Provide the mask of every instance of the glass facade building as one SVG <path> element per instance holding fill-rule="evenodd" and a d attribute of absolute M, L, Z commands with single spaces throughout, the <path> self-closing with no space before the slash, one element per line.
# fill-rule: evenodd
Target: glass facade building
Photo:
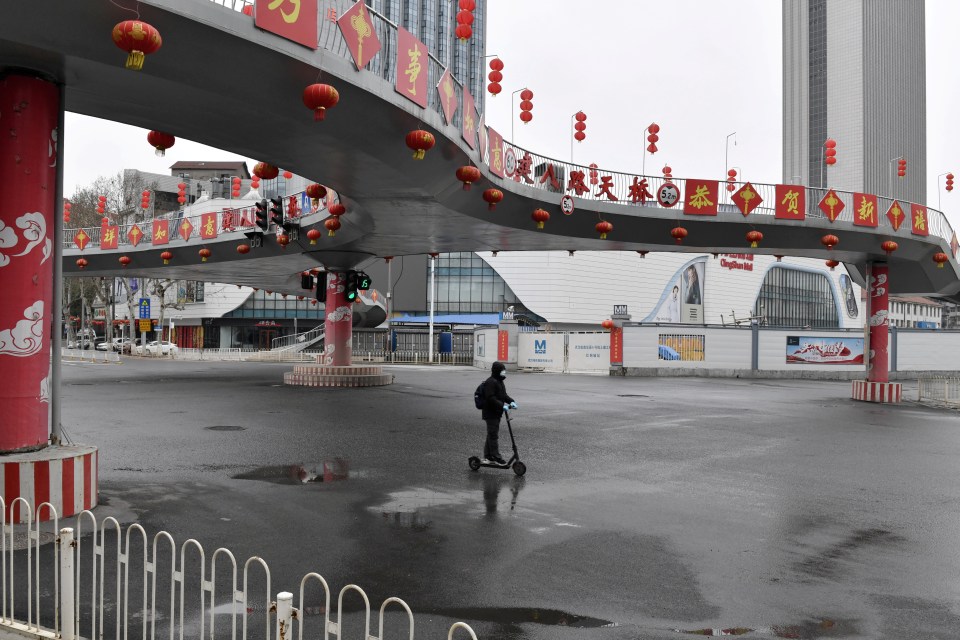
<path fill-rule="evenodd" d="M 824 328 L 836 328 L 841 326 L 838 311 L 838 305 L 831 281 L 825 274 L 782 267 L 774 267 L 767 272 L 755 303 L 754 315 L 763 318 L 761 322 L 769 326 Z"/>
<path fill-rule="evenodd" d="M 443 314 L 492 313 L 504 311 L 511 306 L 516 307 L 520 305 L 520 301 L 503 279 L 477 254 L 469 252 L 442 254 L 437 258 L 436 271 L 436 311 Z"/>

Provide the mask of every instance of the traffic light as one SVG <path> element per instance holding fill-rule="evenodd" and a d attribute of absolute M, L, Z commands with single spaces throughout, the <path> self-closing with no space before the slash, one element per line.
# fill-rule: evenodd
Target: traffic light
<path fill-rule="evenodd" d="M 327 272 L 322 271 L 317 275 L 316 282 L 317 289 L 316 292 L 316 299 L 318 302 L 325 303 L 327 296 Z"/>
<path fill-rule="evenodd" d="M 898 159 L 898 176 L 901 178 L 905 177 L 906 171 L 907 162 L 905 158 L 902 157 Z"/>
<path fill-rule="evenodd" d="M 359 274 L 355 271 L 348 271 L 345 280 L 345 295 L 348 302 L 354 302 L 358 295 Z"/>
<path fill-rule="evenodd" d="M 283 227 L 284 223 L 284 214 L 282 200 L 279 198 L 271 198 L 270 200 L 271 206 L 269 210 L 271 215 L 271 219 L 277 227 Z"/>
<path fill-rule="evenodd" d="M 362 272 L 357 272 L 357 289 L 362 291 L 366 291 L 371 288 L 372 280 L 366 273 Z"/>
<path fill-rule="evenodd" d="M 261 200 L 255 204 L 256 208 L 256 226 L 265 231 L 269 228 L 268 214 L 268 204 L 267 200 Z"/>
<path fill-rule="evenodd" d="M 301 288 L 305 290 L 309 290 L 313 289 L 314 283 L 313 277 L 310 273 L 304 272 L 301 275 Z"/>

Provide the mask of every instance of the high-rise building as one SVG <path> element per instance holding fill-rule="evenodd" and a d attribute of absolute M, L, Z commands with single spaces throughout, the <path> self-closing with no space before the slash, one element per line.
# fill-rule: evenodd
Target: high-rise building
<path fill-rule="evenodd" d="M 826 186 L 893 197 L 923 203 L 926 196 L 926 133 L 924 0 L 783 0 L 783 178 L 784 182 Z M 823 146 L 828 137 L 837 141 L 837 164 L 825 166 Z M 906 177 L 898 178 L 898 158 L 907 160 Z"/>

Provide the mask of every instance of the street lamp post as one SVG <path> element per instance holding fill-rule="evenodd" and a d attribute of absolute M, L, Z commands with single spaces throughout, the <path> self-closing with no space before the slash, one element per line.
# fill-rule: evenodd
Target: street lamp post
<path fill-rule="evenodd" d="M 524 87 L 511 93 L 511 144 L 516 145 L 514 130 L 514 114 L 514 96 L 524 90 Z"/>
<path fill-rule="evenodd" d="M 940 178 L 947 175 L 952 172 L 945 172 L 937 175 L 936 186 L 938 197 L 938 210 L 942 211 L 941 200 Z"/>
<path fill-rule="evenodd" d="M 737 144 L 736 139 L 736 130 L 726 136 L 725 149 L 725 162 L 724 175 L 730 169 L 729 162 L 729 146 L 730 138 L 734 136 L 734 146 L 738 145 Z"/>

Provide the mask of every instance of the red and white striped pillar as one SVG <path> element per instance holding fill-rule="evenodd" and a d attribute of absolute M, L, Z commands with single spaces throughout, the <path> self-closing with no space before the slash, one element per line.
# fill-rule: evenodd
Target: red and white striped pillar
<path fill-rule="evenodd" d="M 351 302 L 347 300 L 345 290 L 346 272 L 328 272 L 327 277 L 327 292 L 325 306 L 324 364 L 330 366 L 350 366 L 352 362 L 352 323 L 353 311 Z"/>
<path fill-rule="evenodd" d="M 901 383 L 889 382 L 889 269 L 886 263 L 873 262 L 867 264 L 868 288 L 868 302 L 867 317 L 869 336 L 869 348 L 866 354 L 867 380 L 854 380 L 852 387 L 852 399 L 878 403 L 900 403 L 902 394 Z"/>
<path fill-rule="evenodd" d="M 51 310 L 53 302 L 53 236 L 57 208 L 56 197 L 58 126 L 60 107 L 60 90 L 54 83 L 26 75 L 12 74 L 0 78 L 0 120 L 3 132 L 0 138 L 0 284 L 3 298 L 0 307 L 0 369 L 3 373 L 3 382 L 0 386 L 0 453 L 41 449 L 47 445 L 49 436 Z"/>

